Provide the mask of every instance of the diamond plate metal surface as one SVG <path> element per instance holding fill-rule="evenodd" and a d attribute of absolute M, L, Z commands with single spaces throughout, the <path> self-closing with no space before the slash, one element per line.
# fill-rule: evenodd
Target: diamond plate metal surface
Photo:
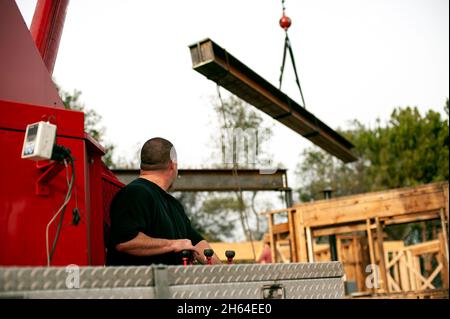
<path fill-rule="evenodd" d="M 154 288 L 152 287 L 148 288 L 136 287 L 134 288 L 125 288 L 83 289 L 50 290 L 25 291 L 0 293 L 0 298 L 41 299 L 155 299 Z"/>
<path fill-rule="evenodd" d="M 324 279 L 305 280 L 295 281 L 290 281 L 282 282 L 286 290 L 286 298 L 289 299 L 341 299 L 345 297 L 345 293 L 344 282 L 343 278 L 328 278 Z"/>
<path fill-rule="evenodd" d="M 169 281 L 169 285 L 182 285 L 222 283 L 241 282 L 248 282 L 282 280 L 307 279 L 320 278 L 330 278 L 343 277 L 344 271 L 341 262 L 328 262 L 326 263 L 312 263 L 290 264 L 265 264 L 235 265 L 219 265 L 204 267 L 176 267 L 172 266 L 168 267 Z"/>
<path fill-rule="evenodd" d="M 5 267 L 0 269 L 0 292 L 17 291 L 52 290 L 66 289 L 66 281 L 69 274 L 66 270 L 66 267 L 29 267 L 13 268 Z M 130 287 L 146 287 L 154 285 L 153 271 L 152 267 L 79 267 L 80 289 L 84 289 Z"/>
<path fill-rule="evenodd" d="M 207 284 L 203 284 L 192 286 L 174 286 L 170 287 L 172 298 L 177 299 L 262 299 L 262 289 L 264 285 L 274 284 L 273 280 L 264 282 L 237 283 Z M 285 289 L 285 299 L 340 299 L 345 297 L 343 278 L 325 278 L 323 279 L 308 279 L 300 280 L 278 281 L 277 284 L 281 284 Z"/>
<path fill-rule="evenodd" d="M 69 289 L 66 284 L 69 274 L 66 267 L 23 267 L 19 268 L 7 267 L 0 267 L 0 298 L 6 298 L 122 298 L 184 298 L 188 299 L 219 298 L 225 299 L 232 298 L 241 299 L 252 298 L 261 299 L 264 285 L 282 284 L 286 298 L 340 298 L 344 296 L 343 268 L 341 263 L 337 262 L 330 263 L 247 265 L 196 266 L 188 267 L 162 266 L 156 267 L 79 267 L 80 289 Z M 155 276 L 161 277 L 158 281 Z"/>

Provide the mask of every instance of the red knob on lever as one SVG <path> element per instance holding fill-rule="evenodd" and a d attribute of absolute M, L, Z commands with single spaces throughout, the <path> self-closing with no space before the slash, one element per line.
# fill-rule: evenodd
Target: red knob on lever
<path fill-rule="evenodd" d="M 204 254 L 207 260 L 207 264 L 210 265 L 212 265 L 212 256 L 214 255 L 214 251 L 211 249 L 205 249 L 204 252 Z"/>
<path fill-rule="evenodd" d="M 228 264 L 232 264 L 233 263 L 233 259 L 235 256 L 235 251 L 234 251 L 228 250 L 230 251 L 226 251 L 225 254 L 227 258 L 228 262 Z"/>
<path fill-rule="evenodd" d="M 189 250 L 183 250 L 181 253 L 183 262 L 183 266 L 185 267 L 190 263 L 192 264 L 191 260 L 192 256 L 192 252 Z"/>

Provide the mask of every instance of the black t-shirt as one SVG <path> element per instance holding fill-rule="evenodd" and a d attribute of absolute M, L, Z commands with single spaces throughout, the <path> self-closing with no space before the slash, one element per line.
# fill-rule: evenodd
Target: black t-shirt
<path fill-rule="evenodd" d="M 186 215 L 183 207 L 177 200 L 154 183 L 142 178 L 138 178 L 118 192 L 111 203 L 110 216 L 111 223 L 109 237 L 107 247 L 107 252 L 106 265 L 145 265 L 156 264 L 177 265 L 182 263 L 181 254 L 169 253 L 160 255 L 140 257 L 117 251 L 115 245 L 129 241 L 136 237 L 140 231 L 141 232 L 153 238 L 174 239 L 191 239 L 193 246 L 204 239 L 192 227 L 190 221 Z"/>

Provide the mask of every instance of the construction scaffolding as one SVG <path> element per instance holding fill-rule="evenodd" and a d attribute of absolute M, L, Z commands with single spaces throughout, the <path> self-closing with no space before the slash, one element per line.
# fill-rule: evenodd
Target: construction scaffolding
<path fill-rule="evenodd" d="M 355 282 L 356 287 L 355 291 L 364 292 L 370 291 L 365 282 L 368 275 L 367 265 L 377 265 L 379 270 L 378 283 L 371 292 L 384 293 L 395 293 L 411 291 L 423 291 L 436 288 L 433 282 L 439 277 L 443 288 L 449 288 L 448 271 L 449 254 L 448 241 L 448 220 L 449 208 L 448 182 L 351 196 L 295 205 L 291 208 L 267 212 L 272 253 L 276 262 L 313 262 L 331 260 L 329 244 L 317 244 L 317 238 L 336 234 L 337 240 L 338 260 L 344 263 L 347 280 Z M 395 225 L 429 221 L 439 220 L 441 225 L 440 229 L 433 240 L 406 247 L 402 241 L 385 241 L 385 227 Z M 277 223 L 280 215 L 285 219 Z"/>

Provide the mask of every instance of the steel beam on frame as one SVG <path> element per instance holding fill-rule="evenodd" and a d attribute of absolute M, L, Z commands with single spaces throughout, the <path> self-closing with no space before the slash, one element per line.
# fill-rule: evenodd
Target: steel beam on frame
<path fill-rule="evenodd" d="M 286 169 L 280 169 L 273 174 L 260 174 L 260 170 L 243 169 L 239 169 L 235 176 L 232 169 L 180 169 L 178 173 L 178 178 L 175 183 L 172 191 L 234 191 L 238 190 L 238 186 L 244 191 L 286 191 L 290 189 L 287 186 Z M 120 181 L 127 184 L 139 176 L 139 170 L 122 170 L 118 169 L 113 171 Z"/>

